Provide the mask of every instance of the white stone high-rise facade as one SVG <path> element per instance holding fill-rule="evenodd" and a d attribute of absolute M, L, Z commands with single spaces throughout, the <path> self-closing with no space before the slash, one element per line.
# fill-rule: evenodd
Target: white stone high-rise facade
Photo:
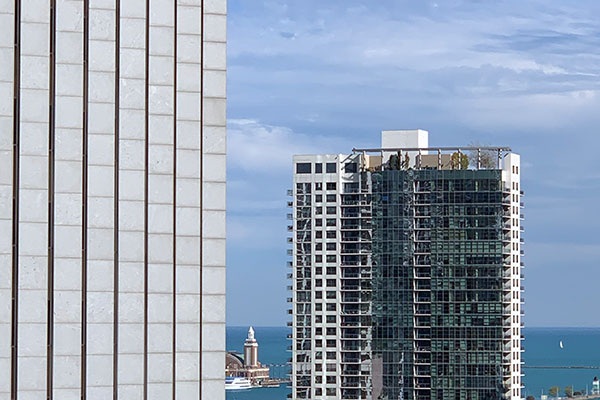
<path fill-rule="evenodd" d="M 11 399 L 224 399 L 225 334 L 226 0 L 0 0 L 0 400 Z"/>

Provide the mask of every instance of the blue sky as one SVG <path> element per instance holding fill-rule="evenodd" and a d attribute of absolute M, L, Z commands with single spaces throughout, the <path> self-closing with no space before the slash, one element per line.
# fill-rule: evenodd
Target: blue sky
<path fill-rule="evenodd" d="M 283 326 L 287 320 L 286 239 L 286 189 L 291 188 L 291 154 L 298 153 L 350 152 L 354 146 L 379 146 L 381 129 L 428 129 L 432 146 L 478 143 L 509 146 L 522 156 L 522 186 L 525 191 L 525 319 L 527 326 L 600 326 L 600 80 L 600 3 L 596 0 L 495 1 L 315 0 L 229 0 L 228 43 L 228 325 Z"/>

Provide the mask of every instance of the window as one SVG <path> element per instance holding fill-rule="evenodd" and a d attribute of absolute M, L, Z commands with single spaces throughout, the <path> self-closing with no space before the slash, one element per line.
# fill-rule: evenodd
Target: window
<path fill-rule="evenodd" d="M 326 352 L 326 359 L 329 360 L 336 360 L 336 352 Z"/>
<path fill-rule="evenodd" d="M 317 182 L 316 184 L 315 182 L 315 190 L 317 191 L 321 191 L 322 189 L 322 184 L 321 182 Z"/>
<path fill-rule="evenodd" d="M 322 243 L 316 243 L 316 245 L 315 250 L 320 251 L 322 250 Z"/>
<path fill-rule="evenodd" d="M 335 299 L 336 297 L 336 292 L 334 291 L 327 291 L 326 294 L 326 298 L 329 299 Z"/>
<path fill-rule="evenodd" d="M 318 194 L 317 196 L 316 194 L 315 201 L 315 202 L 319 203 L 322 202 L 322 195 Z"/>
<path fill-rule="evenodd" d="M 336 261 L 336 255 L 327 255 L 326 258 L 326 262 L 329 263 L 335 263 Z"/>
<path fill-rule="evenodd" d="M 326 281 L 327 287 L 336 287 L 336 280 L 334 279 L 327 279 Z"/>
<path fill-rule="evenodd" d="M 322 315 L 316 315 L 315 318 L 315 323 L 319 324 L 322 323 Z"/>
<path fill-rule="evenodd" d="M 315 370 L 318 371 L 322 371 L 322 364 L 318 363 L 316 364 L 315 365 Z"/>
<path fill-rule="evenodd" d="M 311 187 L 310 189 L 311 184 L 309 183 L 298 183 L 297 182 L 296 187 L 298 194 L 310 194 L 311 192 Z"/>
<path fill-rule="evenodd" d="M 336 163 L 326 163 L 326 172 L 329 173 L 336 173 Z"/>
<path fill-rule="evenodd" d="M 322 279 L 316 279 L 315 284 L 316 287 L 322 287 Z"/>
<path fill-rule="evenodd" d="M 345 172 L 348 173 L 356 173 L 357 171 L 357 163 L 346 163 L 345 166 Z"/>
<path fill-rule="evenodd" d="M 326 383 L 329 384 L 335 384 L 336 382 L 336 376 L 327 376 L 326 379 Z"/>
<path fill-rule="evenodd" d="M 336 249 L 336 243 L 327 243 L 326 246 L 326 250 L 333 251 L 337 250 Z"/>
<path fill-rule="evenodd" d="M 322 382 L 322 376 L 316 376 L 315 379 L 315 383 L 317 384 L 321 384 Z M 317 389 L 315 390 L 320 390 L 318 389 Z M 320 342 L 319 340 L 318 342 Z"/>
<path fill-rule="evenodd" d="M 326 196 L 326 201 L 329 202 L 336 202 L 336 195 L 334 194 L 329 194 L 327 195 Z"/>
<path fill-rule="evenodd" d="M 322 328 L 318 327 L 320 328 L 315 328 L 315 335 L 322 335 Z"/>
<path fill-rule="evenodd" d="M 316 303 L 315 306 L 315 310 L 318 311 L 322 311 L 322 303 Z M 316 345 L 319 346 L 319 344 Z M 319 342 L 318 340 L 317 342 Z"/>
<path fill-rule="evenodd" d="M 322 267 L 316 267 L 315 270 L 315 274 L 318 275 L 322 275 Z M 306 276 L 309 277 L 311 276 Z"/>
<path fill-rule="evenodd" d="M 319 255 L 315 255 L 315 262 L 318 263 L 322 263 L 323 259 L 322 261 L 322 255 L 318 254 Z"/>
<path fill-rule="evenodd" d="M 326 396 L 336 396 L 336 388 L 326 388 Z M 328 366 L 329 368 L 329 363 Z M 335 368 L 335 365 L 334 366 Z"/>
<path fill-rule="evenodd" d="M 320 291 L 315 291 L 315 298 L 318 299 L 322 299 L 322 292 Z"/>
<path fill-rule="evenodd" d="M 296 166 L 296 173 L 299 174 L 310 174 L 311 172 L 311 164 L 309 163 L 297 163 Z"/>
<path fill-rule="evenodd" d="M 336 304 L 334 303 L 327 303 L 326 306 L 326 310 L 329 311 L 336 311 Z"/>
<path fill-rule="evenodd" d="M 316 207 L 316 209 L 315 214 L 317 215 L 321 215 L 323 210 L 323 208 L 321 207 Z"/>
<path fill-rule="evenodd" d="M 335 348 L 336 346 L 336 340 L 334 339 L 329 339 L 327 340 L 326 341 L 326 345 L 327 347 L 331 347 Z"/>
<path fill-rule="evenodd" d="M 336 213 L 336 207 L 334 206 L 332 207 L 326 207 L 326 213 L 330 215 L 335 215 Z"/>
<path fill-rule="evenodd" d="M 315 237 L 318 239 L 321 239 L 323 236 L 323 232 L 319 230 L 315 232 L 315 236 L 316 235 Z"/>
<path fill-rule="evenodd" d="M 331 227 L 336 226 L 336 219 L 327 219 L 326 222 L 326 226 Z"/>
<path fill-rule="evenodd" d="M 354 182 L 352 183 L 344 183 L 344 192 L 349 193 L 358 193 L 359 191 L 359 183 Z"/>
<path fill-rule="evenodd" d="M 328 231 L 326 232 L 326 236 L 328 239 L 335 238 L 336 238 L 336 231 Z"/>
<path fill-rule="evenodd" d="M 335 336 L 336 334 L 336 328 L 334 327 L 330 327 L 326 328 L 326 335 L 331 336 Z"/>
<path fill-rule="evenodd" d="M 315 396 L 322 396 L 322 388 L 316 388 L 315 391 Z"/>
<path fill-rule="evenodd" d="M 327 275 L 335 275 L 336 273 L 336 268 L 334 267 L 327 267 L 326 271 Z"/>
<path fill-rule="evenodd" d="M 322 173 L 322 163 L 315 163 L 315 173 Z"/>
<path fill-rule="evenodd" d="M 323 222 L 322 219 L 316 219 L 315 222 L 315 226 L 320 227 L 321 227 Z"/>
<path fill-rule="evenodd" d="M 326 184 L 326 190 L 336 190 L 336 182 L 329 182 L 327 183 Z"/>

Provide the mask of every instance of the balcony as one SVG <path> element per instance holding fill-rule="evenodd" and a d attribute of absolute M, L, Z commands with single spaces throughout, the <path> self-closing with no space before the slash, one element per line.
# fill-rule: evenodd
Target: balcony
<path fill-rule="evenodd" d="M 427 332 L 425 332 L 417 331 L 415 334 L 415 338 L 421 340 L 427 340 L 431 339 L 431 334 Z"/>
<path fill-rule="evenodd" d="M 425 296 L 417 294 L 419 295 L 415 296 L 414 301 L 416 303 L 431 303 L 431 297 L 429 296 Z"/>

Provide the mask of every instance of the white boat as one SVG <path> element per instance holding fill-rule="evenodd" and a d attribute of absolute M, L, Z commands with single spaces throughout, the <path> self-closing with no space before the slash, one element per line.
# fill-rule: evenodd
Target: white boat
<path fill-rule="evenodd" d="M 225 390 L 229 391 L 232 390 L 247 390 L 252 388 L 251 383 L 248 379 L 239 377 L 226 377 L 225 386 Z"/>

